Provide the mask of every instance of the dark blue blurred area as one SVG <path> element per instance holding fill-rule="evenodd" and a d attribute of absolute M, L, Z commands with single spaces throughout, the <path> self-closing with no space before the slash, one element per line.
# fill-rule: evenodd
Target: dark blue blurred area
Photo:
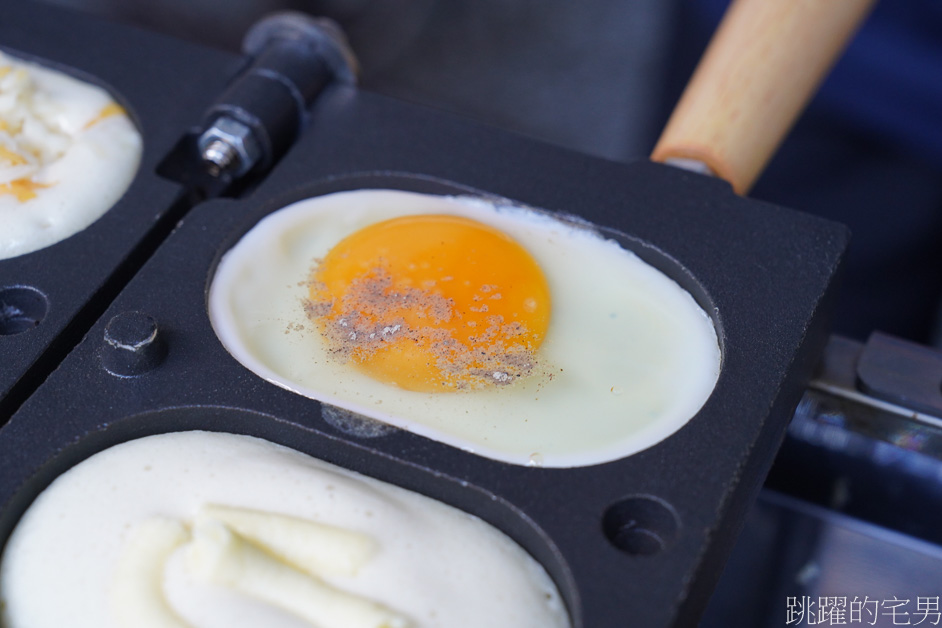
<path fill-rule="evenodd" d="M 901 149 L 930 161 L 935 167 L 942 168 L 942 19 L 942 3 L 932 0 L 884 0 L 877 3 L 873 11 L 824 82 L 809 109 L 827 115 L 839 117 L 849 126 L 891 142 Z M 703 33 L 713 32 L 730 0 L 685 0 L 684 10 Z"/>
<path fill-rule="evenodd" d="M 933 0 L 880 1 L 749 195 L 827 217 L 849 225 L 854 236 L 847 258 L 847 271 L 842 284 L 842 300 L 833 325 L 836 332 L 862 339 L 875 329 L 923 342 L 939 342 L 938 309 L 942 292 L 942 44 L 942 4 Z M 727 0 L 684 0 L 678 12 L 676 42 L 666 103 L 675 101 L 727 5 Z"/>

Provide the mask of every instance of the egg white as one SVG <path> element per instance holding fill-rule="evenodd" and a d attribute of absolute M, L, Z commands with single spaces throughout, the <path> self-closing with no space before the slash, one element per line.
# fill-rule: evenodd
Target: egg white
<path fill-rule="evenodd" d="M 720 367 L 720 349 L 711 319 L 684 288 L 613 241 L 540 212 L 470 197 L 444 197 L 389 190 L 360 190 L 330 194 L 301 201 L 272 213 L 249 231 L 221 260 L 209 290 L 209 314 L 218 338 L 237 360 L 263 378 L 302 395 L 376 419 L 481 455 L 510 463 L 560 467 L 583 466 L 617 459 L 650 447 L 678 430 L 700 410 L 716 384 Z M 330 356 L 316 325 L 307 320 L 303 306 L 312 265 L 342 239 L 362 227 L 394 217 L 415 214 L 456 214 L 486 223 L 508 234 L 529 251 L 546 275 L 552 298 L 551 321 L 537 359 L 553 377 L 531 377 L 502 388 L 447 393 L 414 393 L 375 380 Z"/>
<path fill-rule="evenodd" d="M 31 119 L 25 131 L 33 142 L 51 154 L 64 148 L 64 152 L 56 158 L 45 157 L 27 167 L 0 164 L 0 184 L 30 174 L 33 181 L 49 186 L 36 190 L 36 198 L 21 202 L 11 194 L 0 194 L 0 259 L 7 259 L 41 249 L 60 241 L 89 226 L 109 209 L 124 193 L 133 179 L 141 158 L 142 144 L 141 135 L 126 114 L 114 114 L 88 126 L 113 99 L 105 90 L 57 71 L 0 54 L 0 67 L 11 67 L 12 71 L 0 78 L 0 119 L 19 108 L 21 114 L 24 109 Z M 26 103 L 17 98 L 14 73 L 24 69 L 33 85 Z M 0 142 L 12 147 L 12 136 L 0 129 Z"/>

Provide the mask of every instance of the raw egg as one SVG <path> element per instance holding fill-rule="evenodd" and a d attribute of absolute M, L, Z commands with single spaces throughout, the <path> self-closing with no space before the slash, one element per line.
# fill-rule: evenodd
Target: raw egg
<path fill-rule="evenodd" d="M 70 236 L 94 222 L 120 198 L 135 175 L 141 156 L 141 136 L 122 107 L 103 89 L 39 65 L 14 59 L 0 53 L 0 224 L 0 259 L 11 258 L 46 247 Z"/>
<path fill-rule="evenodd" d="M 511 463 L 559 467 L 581 466 L 617 459 L 649 447 L 675 432 L 697 413 L 711 393 L 720 371 L 720 352 L 713 322 L 689 293 L 664 274 L 584 222 L 502 202 L 472 197 L 442 197 L 390 190 L 358 190 L 315 197 L 280 209 L 259 222 L 221 260 L 210 288 L 209 314 L 218 337 L 237 360 L 260 376 L 289 390 L 484 456 Z"/>
<path fill-rule="evenodd" d="M 522 246 L 497 229 L 465 217 L 444 214 L 398 217 L 360 229 L 333 247 L 313 272 L 309 313 L 336 354 L 340 354 L 370 376 L 411 391 L 440 392 L 509 384 L 532 371 L 536 352 L 548 327 L 550 310 L 549 288 L 540 267 Z"/>

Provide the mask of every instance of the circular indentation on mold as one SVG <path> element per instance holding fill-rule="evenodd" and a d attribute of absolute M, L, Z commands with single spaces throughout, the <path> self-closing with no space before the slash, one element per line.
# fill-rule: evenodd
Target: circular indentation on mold
<path fill-rule="evenodd" d="M 378 438 L 399 430 L 391 425 L 348 410 L 327 404 L 322 404 L 321 410 L 322 418 L 330 425 L 339 431 L 351 436 L 359 438 Z"/>
<path fill-rule="evenodd" d="M 48 308 L 48 302 L 46 296 L 38 290 L 28 286 L 12 286 L 0 288 L 0 335 L 16 335 L 27 331 L 39 325 L 46 315 Z"/>
<path fill-rule="evenodd" d="M 680 525 L 679 519 L 673 508 L 664 501 L 652 496 L 632 496 L 615 503 L 606 510 L 602 522 L 603 531 L 610 542 L 619 550 L 630 555 L 639 556 L 653 555 L 667 549 L 675 539 Z"/>

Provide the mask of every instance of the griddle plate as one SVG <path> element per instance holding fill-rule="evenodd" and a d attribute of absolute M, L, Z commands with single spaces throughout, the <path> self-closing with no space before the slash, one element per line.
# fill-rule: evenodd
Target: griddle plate
<path fill-rule="evenodd" d="M 248 198 L 207 202 L 194 208 L 81 342 L 0 433 L 0 536 L 5 537 L 33 497 L 62 470 L 108 445 L 152 433 L 194 428 L 253 434 L 445 501 L 479 516 L 507 532 L 542 562 L 557 582 L 578 628 L 692 626 L 708 599 L 747 509 L 766 473 L 823 342 L 836 273 L 849 235 L 842 226 L 733 195 L 725 183 L 655 164 L 622 165 L 581 156 L 427 110 L 345 87 L 332 87 L 321 96 L 301 140 Z M 316 194 L 363 187 L 390 187 L 423 192 L 454 191 L 457 185 L 558 212 L 572 213 L 637 238 L 636 251 L 680 282 L 714 315 L 723 351 L 723 366 L 716 389 L 701 411 L 681 431 L 646 451 L 607 464 L 573 469 L 525 468 L 492 461 L 399 430 L 376 438 L 356 437 L 334 428 L 321 417 L 321 405 L 265 382 L 239 365 L 216 340 L 206 313 L 206 290 L 219 256 L 264 215 L 292 201 Z M 100 353 L 104 326 L 115 314 L 138 310 L 156 319 L 166 342 L 167 357 L 154 371 L 132 378 L 115 377 L 101 367 Z M 144 66 L 149 60 L 125 53 L 138 33 L 81 21 L 68 40 L 86 44 L 97 59 L 125 51 L 112 65 Z M 181 46 L 165 65 L 191 77 L 205 64 L 219 64 L 219 54 Z M 634 554 L 617 549 L 608 537 L 617 537 L 633 519 L 666 542 L 661 551 L 620 538 Z M 49 250 L 50 263 L 70 263 L 65 246 Z M 165 106 L 163 125 L 192 108 Z M 170 199 L 165 193 L 141 211 L 159 212 Z M 6 17 L 0 30 L 0 44 L 9 45 L 11 27 Z M 114 232 L 103 228 L 95 235 L 106 249 Z M 141 173 L 149 179 L 156 157 L 151 156 Z M 42 31 L 45 38 L 62 35 L 54 29 Z M 124 209 L 112 213 L 113 221 L 123 220 Z"/>

